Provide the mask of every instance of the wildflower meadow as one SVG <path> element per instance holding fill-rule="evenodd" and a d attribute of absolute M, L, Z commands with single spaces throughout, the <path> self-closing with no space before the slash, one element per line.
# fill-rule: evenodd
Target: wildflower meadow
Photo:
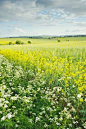
<path fill-rule="evenodd" d="M 14 45 L 5 45 L 1 46 L 0 51 L 0 128 L 3 129 L 86 129 L 86 51 L 85 46 L 86 48 L 86 42 L 77 42 L 71 41 L 73 42 L 47 43 L 36 44 Z"/>

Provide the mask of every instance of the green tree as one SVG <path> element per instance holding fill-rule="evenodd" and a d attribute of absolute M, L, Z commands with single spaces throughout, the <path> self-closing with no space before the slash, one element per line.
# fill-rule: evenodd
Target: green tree
<path fill-rule="evenodd" d="M 22 44 L 22 41 L 20 40 L 18 40 L 14 43 L 17 44 Z"/>

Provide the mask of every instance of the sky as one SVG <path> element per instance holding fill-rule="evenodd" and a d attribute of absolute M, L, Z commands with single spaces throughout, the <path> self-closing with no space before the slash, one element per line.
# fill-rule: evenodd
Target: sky
<path fill-rule="evenodd" d="M 48 35 L 57 35 L 55 36 L 64 35 L 69 35 L 86 34 L 86 0 L 0 0 L 0 37 L 4 37 L 21 36 L 29 36 Z"/>

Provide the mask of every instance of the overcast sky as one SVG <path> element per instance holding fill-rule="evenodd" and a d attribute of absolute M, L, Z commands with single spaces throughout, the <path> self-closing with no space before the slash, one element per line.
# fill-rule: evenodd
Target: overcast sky
<path fill-rule="evenodd" d="M 86 0 L 0 0 L 0 37 L 20 36 L 28 36 L 47 35 L 68 35 L 73 34 L 71 35 L 78 34 L 86 34 Z"/>

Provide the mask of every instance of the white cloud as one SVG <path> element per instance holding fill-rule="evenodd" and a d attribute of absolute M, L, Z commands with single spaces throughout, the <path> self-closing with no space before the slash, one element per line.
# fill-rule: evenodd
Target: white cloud
<path fill-rule="evenodd" d="M 25 34 L 26 32 L 21 29 L 16 27 L 15 30 L 16 30 Z"/>
<path fill-rule="evenodd" d="M 78 28 L 86 26 L 86 0 L 0 0 L 0 23 L 2 23 L 8 27 L 7 30 L 10 28 L 12 33 L 15 34 L 22 34 L 24 35 L 28 31 L 27 28 L 26 28 L 23 30 L 22 24 L 20 23 L 24 23 L 24 27 L 28 26 L 30 27 L 32 26 L 37 28 L 37 26 L 43 27 L 51 27 L 51 28 L 56 26 L 58 29 L 58 26 L 62 28 L 59 31 L 62 29 L 66 29 L 64 31 L 68 29 L 68 27 L 73 28 L 71 27 L 76 27 L 75 30 L 79 29 Z M 19 23 L 22 25 L 20 25 L 16 24 Z M 14 33 L 12 30 L 12 29 L 14 29 Z M 66 26 L 65 28 L 62 26 Z M 1 32 L 3 29 L 2 27 L 2 29 Z M 4 31 L 5 33 L 5 28 Z M 9 33 L 8 31 L 6 32 Z M 30 33 L 30 30 L 29 31 Z"/>
<path fill-rule="evenodd" d="M 72 22 L 77 26 L 86 28 L 86 22 L 74 22 L 76 21 Z"/>
<path fill-rule="evenodd" d="M 79 29 L 75 29 L 71 32 L 78 34 L 85 34 L 86 32 L 86 28 L 82 29 L 84 28 L 77 28 Z"/>

